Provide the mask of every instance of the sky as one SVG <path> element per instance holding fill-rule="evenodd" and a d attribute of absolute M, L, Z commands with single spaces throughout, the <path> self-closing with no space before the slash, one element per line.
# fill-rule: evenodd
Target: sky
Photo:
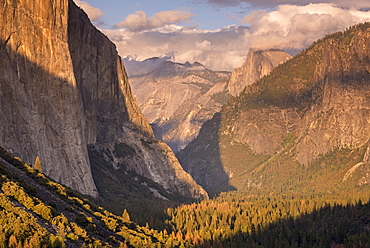
<path fill-rule="evenodd" d="M 280 0 L 139 0 L 74 0 L 76 4 L 85 10 L 93 24 L 111 39 L 116 45 L 119 55 L 126 61 L 141 61 L 153 57 L 158 57 L 182 63 L 198 61 L 210 69 L 231 71 L 235 68 L 241 66 L 245 60 L 249 49 L 263 50 L 272 49 L 280 49 L 288 52 L 293 55 L 302 50 L 318 39 L 330 33 L 344 30 L 352 25 L 370 20 L 370 0 L 364 0 L 292 0 L 288 1 Z"/>

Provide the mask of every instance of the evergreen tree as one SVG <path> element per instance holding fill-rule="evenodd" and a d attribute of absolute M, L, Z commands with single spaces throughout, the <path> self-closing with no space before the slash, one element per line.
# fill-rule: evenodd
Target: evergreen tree
<path fill-rule="evenodd" d="M 42 173 L 42 167 L 41 162 L 39 156 L 37 156 L 35 160 L 34 167 L 35 170 L 37 170 Z"/>
<path fill-rule="evenodd" d="M 126 209 L 125 208 L 122 214 L 122 217 L 124 222 L 129 222 L 130 221 L 130 217 Z"/>

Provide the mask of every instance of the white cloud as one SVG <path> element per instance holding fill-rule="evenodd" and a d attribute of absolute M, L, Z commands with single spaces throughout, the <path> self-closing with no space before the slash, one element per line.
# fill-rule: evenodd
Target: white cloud
<path fill-rule="evenodd" d="M 218 70 L 232 70 L 236 67 L 241 65 L 245 59 L 248 51 L 247 38 L 249 35 L 249 29 L 244 26 L 230 26 L 214 31 L 192 28 L 188 28 L 176 25 L 169 25 L 149 31 L 133 32 L 126 29 L 112 30 L 102 30 L 116 45 L 120 55 L 123 57 L 130 57 L 140 61 L 144 60 L 151 57 L 160 57 L 170 53 L 173 54 L 174 61 L 182 63 L 188 62 L 192 63 L 196 61 L 200 62 L 208 68 Z"/>
<path fill-rule="evenodd" d="M 196 42 L 196 47 L 197 49 L 206 50 L 211 50 L 212 48 L 212 44 L 211 42 L 207 40 L 203 40 L 202 42 Z"/>
<path fill-rule="evenodd" d="M 249 24 L 252 25 L 261 20 L 264 15 L 266 15 L 267 12 L 264 10 L 256 10 L 247 15 L 241 20 L 239 20 L 243 23 Z M 235 19 L 237 19 L 236 17 Z"/>
<path fill-rule="evenodd" d="M 78 0 L 74 0 L 74 1 L 78 7 L 79 6 L 86 12 L 89 17 L 91 21 L 97 21 L 102 15 L 103 17 L 103 12 L 98 8 L 92 6 L 85 1 Z"/>
<path fill-rule="evenodd" d="M 300 50 L 306 47 L 319 38 L 331 33 L 342 30 L 354 24 L 370 20 L 370 12 L 366 12 L 354 10 L 343 9 L 333 4 L 323 3 L 319 4 L 309 4 L 305 6 L 289 5 L 279 5 L 276 10 L 268 13 L 252 13 L 246 16 L 243 20 L 247 22 L 254 21 L 251 23 L 251 33 L 250 46 L 257 49 L 267 49 L 271 48 Z M 255 20 L 257 15 L 259 19 Z"/>
<path fill-rule="evenodd" d="M 370 11 L 361 11 L 353 9 L 344 9 L 332 4 L 319 3 L 302 6 L 296 5 L 281 5 L 271 12 L 260 11 L 254 12 L 241 19 L 251 27 L 234 25 L 213 31 L 171 24 L 165 24 L 192 18 L 183 14 L 175 18 L 172 12 L 159 12 L 149 19 L 144 13 L 137 13 L 126 20 L 125 28 L 114 30 L 102 30 L 116 45 L 120 55 L 124 58 L 131 57 L 141 61 L 153 57 L 162 57 L 173 53 L 174 61 L 182 63 L 198 61 L 213 70 L 232 70 L 236 67 L 241 66 L 245 60 L 249 48 L 266 49 L 275 48 L 298 52 L 308 46 L 314 41 L 328 34 L 342 30 L 352 25 L 366 21 L 370 21 Z"/>
<path fill-rule="evenodd" d="M 149 30 L 155 28 L 161 27 L 168 24 L 173 24 L 180 23 L 189 20 L 195 15 L 185 10 L 174 10 L 158 12 L 154 16 L 149 18 L 144 11 L 140 10 L 127 16 L 125 20 L 115 25 L 116 27 L 121 28 L 126 28 L 132 31 L 138 32 L 139 31 Z"/>

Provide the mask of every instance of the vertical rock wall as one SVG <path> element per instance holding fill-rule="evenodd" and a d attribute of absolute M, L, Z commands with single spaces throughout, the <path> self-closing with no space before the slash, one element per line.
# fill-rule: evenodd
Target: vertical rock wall
<path fill-rule="evenodd" d="M 0 41 L 1 47 L 0 54 L 0 102 L 1 106 L 0 113 L 1 125 L 0 144 L 28 162 L 33 163 L 38 155 L 41 159 L 44 172 L 56 180 L 73 188 L 85 194 L 98 195 L 91 174 L 84 134 L 84 119 L 81 109 L 82 104 L 73 71 L 72 60 L 69 54 L 68 37 L 68 0 L 50 1 L 6 0 L 0 6 L 1 18 Z"/>
<path fill-rule="evenodd" d="M 245 87 L 252 84 L 264 76 L 270 73 L 271 70 L 278 65 L 290 59 L 292 57 L 285 52 L 279 50 L 257 51 L 250 49 L 248 53 L 247 58 L 244 64 L 240 67 L 235 69 L 232 74 L 228 86 L 228 90 L 231 95 L 236 96 L 242 92 Z"/>
<path fill-rule="evenodd" d="M 70 0 L 68 26 L 68 38 L 69 48 L 72 59 L 74 73 L 83 104 L 83 109 L 86 120 L 86 127 L 85 132 L 88 144 L 103 143 L 112 141 L 117 138 L 117 134 L 122 132 L 122 126 L 129 123 L 139 131 L 152 136 L 152 131 L 144 116 L 141 113 L 131 92 L 124 66 L 122 60 L 118 55 L 114 44 L 91 24 L 86 14 L 82 11 Z"/>
<path fill-rule="evenodd" d="M 370 72 L 370 30 L 357 32 L 354 36 L 349 44 L 344 44 L 334 39 L 329 39 L 325 41 L 325 47 L 323 54 L 323 61 L 316 71 L 315 76 L 315 92 L 314 99 L 317 99 L 305 115 L 302 126 L 300 130 L 301 141 L 297 144 L 297 160 L 303 164 L 307 164 L 320 155 L 325 154 L 337 148 L 358 148 L 364 145 L 369 141 L 370 135 Z"/>

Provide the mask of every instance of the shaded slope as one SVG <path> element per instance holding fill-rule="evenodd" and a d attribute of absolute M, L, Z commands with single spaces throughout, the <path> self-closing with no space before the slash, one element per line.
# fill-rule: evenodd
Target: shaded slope
<path fill-rule="evenodd" d="M 177 156 L 185 171 L 193 175 L 194 180 L 204 188 L 211 195 L 224 191 L 235 190 L 235 187 L 229 185 L 229 181 L 230 175 L 226 172 L 220 157 L 221 156 L 219 143 L 220 139 L 218 131 L 220 127 L 221 121 L 221 115 L 217 112 L 211 120 L 204 123 L 197 138 L 193 141 L 189 143 L 187 147 L 180 151 Z"/>
<path fill-rule="evenodd" d="M 152 247 L 163 246 L 170 239 L 174 246 L 178 246 L 182 243 L 165 234 L 139 226 L 129 220 L 129 215 L 117 216 L 93 204 L 70 189 L 55 182 L 33 168 L 28 164 L 24 164 L 21 160 L 8 153 L 0 147 L 0 172 L 1 176 L 0 211 L 0 220 L 2 227 L 0 231 L 0 244 L 10 248 L 14 242 L 21 247 L 29 245 L 36 247 L 44 246 L 51 247 L 80 247 L 84 245 L 90 245 L 102 247 Z"/>

